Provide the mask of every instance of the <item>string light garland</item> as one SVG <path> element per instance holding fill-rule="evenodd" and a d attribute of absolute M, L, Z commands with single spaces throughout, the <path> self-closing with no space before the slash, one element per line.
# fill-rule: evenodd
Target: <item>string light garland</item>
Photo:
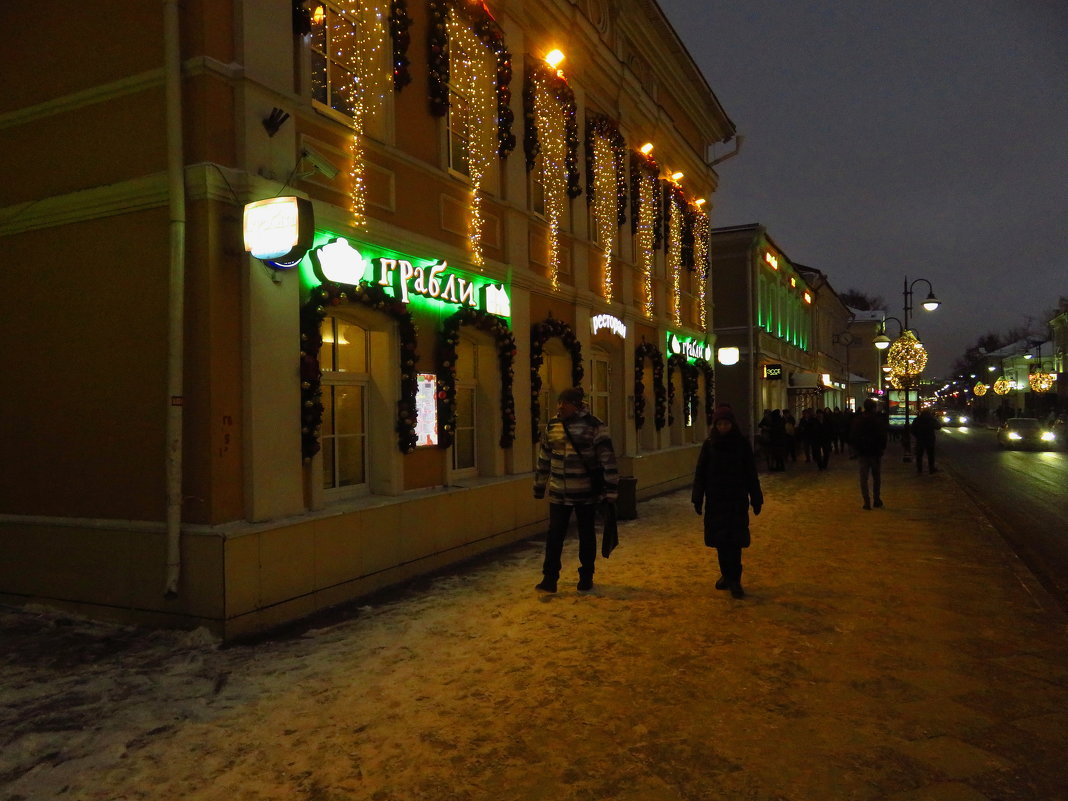
<path fill-rule="evenodd" d="M 667 224 L 666 251 L 666 270 L 671 283 L 672 308 L 671 312 L 673 321 L 676 326 L 682 326 L 682 291 L 681 283 L 684 221 L 680 190 L 666 183 L 664 205 Z"/>
<path fill-rule="evenodd" d="M 493 54 L 474 33 L 466 20 L 460 17 L 454 9 L 448 11 L 447 28 L 449 39 L 449 67 L 451 84 L 460 90 L 469 103 L 468 113 L 469 177 L 472 185 L 468 219 L 468 241 L 471 259 L 476 266 L 483 265 L 482 239 L 483 217 L 482 213 L 483 183 L 491 168 L 496 148 L 490 129 L 479 122 L 492 118 L 496 94 L 493 76 Z"/>
<path fill-rule="evenodd" d="M 654 313 L 653 278 L 655 265 L 654 254 L 660 240 L 659 187 L 659 167 L 652 157 L 637 151 L 631 151 L 631 222 L 642 285 L 641 309 L 647 318 L 652 318 Z"/>
<path fill-rule="evenodd" d="M 571 376 L 572 386 L 580 386 L 584 375 L 584 370 L 581 345 L 573 330 L 567 323 L 554 318 L 550 315 L 546 320 L 532 325 L 531 330 L 530 356 L 531 360 L 531 426 L 532 442 L 538 442 L 540 435 L 540 395 L 542 384 L 540 369 L 544 360 L 544 346 L 548 340 L 555 337 L 560 339 L 564 346 L 570 352 L 572 361 L 572 371 Z"/>
<path fill-rule="evenodd" d="M 704 376 L 705 382 L 705 408 L 706 422 L 708 426 L 712 425 L 715 408 L 715 374 L 713 365 L 703 358 L 694 359 L 693 366 Z"/>
<path fill-rule="evenodd" d="M 474 34 L 496 56 L 497 122 L 497 155 L 504 159 L 515 148 L 516 138 L 512 132 L 514 116 L 510 106 L 511 100 L 512 56 L 505 46 L 503 32 L 482 2 L 465 0 L 427 0 L 429 16 L 428 43 L 428 95 L 430 110 L 434 116 L 445 116 L 449 108 L 449 44 L 448 21 L 451 10 L 468 23 Z"/>
<path fill-rule="evenodd" d="M 400 91 L 411 82 L 410 68 L 410 61 L 407 54 L 410 44 L 410 35 L 408 31 L 412 23 L 407 10 L 407 0 L 391 0 L 391 7 L 389 25 L 392 43 L 393 63 L 393 79 L 395 91 Z"/>
<path fill-rule="evenodd" d="M 537 157 L 541 155 L 540 176 L 544 197 L 545 215 L 549 228 L 549 281 L 554 290 L 559 289 L 559 274 L 561 255 L 561 238 L 568 199 L 577 197 L 581 192 L 577 167 L 577 127 L 574 95 L 560 71 L 554 71 L 542 62 L 533 60 L 528 64 L 524 89 L 524 146 L 527 170 L 531 171 L 537 167 Z"/>
<path fill-rule="evenodd" d="M 588 113 L 586 121 L 587 204 L 592 210 L 602 257 L 603 271 L 602 286 L 604 299 L 609 302 L 613 301 L 612 248 L 617 228 L 625 222 L 626 202 L 626 179 L 624 171 L 625 143 L 616 123 L 604 114 Z"/>
<path fill-rule="evenodd" d="M 708 327 L 708 315 L 706 294 L 708 283 L 708 275 L 710 267 L 709 250 L 710 224 L 708 215 L 699 211 L 695 211 L 692 216 L 693 244 L 693 258 L 694 268 L 699 280 L 699 285 L 696 290 L 698 309 L 698 326 L 702 331 L 706 331 Z"/>
<path fill-rule="evenodd" d="M 303 460 L 310 460 L 320 449 L 319 437 L 324 409 L 322 402 L 320 353 L 322 346 L 321 326 L 329 308 L 346 303 L 359 303 L 388 314 L 397 321 L 400 341 L 400 390 L 395 427 L 399 449 L 404 453 L 412 453 L 416 447 L 416 397 L 418 385 L 416 366 L 418 361 L 417 340 L 418 331 L 407 305 L 389 296 L 379 284 L 345 285 L 327 282 L 312 290 L 310 298 L 300 309 L 301 432 Z"/>

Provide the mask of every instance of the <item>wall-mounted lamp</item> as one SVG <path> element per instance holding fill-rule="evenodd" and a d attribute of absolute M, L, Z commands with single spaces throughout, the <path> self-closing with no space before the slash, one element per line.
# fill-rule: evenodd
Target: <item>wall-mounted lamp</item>
<path fill-rule="evenodd" d="M 564 53 L 558 49 L 554 49 L 545 54 L 545 62 L 552 68 L 556 70 L 565 58 Z"/>
<path fill-rule="evenodd" d="M 648 156 L 653 150 L 655 146 L 650 142 L 646 142 L 648 143 L 643 144 L 639 150 L 644 155 Z"/>
<path fill-rule="evenodd" d="M 694 205 L 698 206 L 698 207 L 702 206 L 707 202 L 705 198 L 699 198 L 694 201 Z"/>
<path fill-rule="evenodd" d="M 672 173 L 670 177 L 672 181 L 678 181 L 682 179 L 685 175 L 680 171 Z"/>
<path fill-rule="evenodd" d="M 717 359 L 720 364 L 729 366 L 737 364 L 740 359 L 740 349 L 736 347 L 723 347 L 718 349 L 717 354 Z"/>

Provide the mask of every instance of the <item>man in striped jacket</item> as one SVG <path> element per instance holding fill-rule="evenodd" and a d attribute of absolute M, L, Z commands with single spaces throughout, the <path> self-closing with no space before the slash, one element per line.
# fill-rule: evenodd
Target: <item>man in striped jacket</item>
<path fill-rule="evenodd" d="M 605 424 L 590 413 L 583 402 L 584 394 L 580 386 L 562 390 L 559 396 L 557 415 L 549 421 L 541 435 L 534 481 L 534 498 L 544 498 L 547 487 L 550 504 L 549 523 L 542 580 L 535 588 L 543 592 L 556 592 L 560 570 L 563 544 L 573 508 L 577 519 L 580 565 L 577 589 L 584 592 L 592 589 L 596 548 L 595 515 L 597 504 L 603 501 L 615 502 L 618 494 L 618 471 L 612 443 Z"/>

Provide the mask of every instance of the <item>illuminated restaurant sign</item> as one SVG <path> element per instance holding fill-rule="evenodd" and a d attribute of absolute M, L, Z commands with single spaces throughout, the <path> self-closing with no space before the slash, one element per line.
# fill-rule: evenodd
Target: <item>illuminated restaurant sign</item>
<path fill-rule="evenodd" d="M 503 317 L 511 317 L 510 299 L 504 286 L 478 277 L 472 277 L 450 267 L 446 261 L 434 261 L 392 256 L 377 256 L 367 257 L 345 239 L 338 237 L 312 250 L 311 255 L 313 269 L 320 280 L 352 285 L 362 282 L 373 283 L 391 290 L 393 297 L 407 304 L 418 298 L 478 309 Z"/>
<path fill-rule="evenodd" d="M 249 203 L 244 207 L 243 222 L 244 249 L 255 257 L 279 269 L 288 269 L 298 264 L 313 243 L 314 219 L 312 204 L 306 199 L 294 197 L 276 197 Z"/>
<path fill-rule="evenodd" d="M 627 329 L 626 324 L 618 318 L 609 314 L 601 314 L 591 317 L 591 333 L 595 335 L 601 330 L 606 329 L 622 338 L 626 339 Z"/>

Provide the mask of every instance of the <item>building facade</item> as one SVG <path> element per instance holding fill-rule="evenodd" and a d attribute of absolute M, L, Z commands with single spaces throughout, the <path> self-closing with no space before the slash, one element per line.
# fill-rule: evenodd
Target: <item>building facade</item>
<path fill-rule="evenodd" d="M 12 601 L 38 600 L 95 615 L 175 627 L 203 625 L 228 637 L 262 630 L 542 531 L 548 510 L 530 496 L 534 442 L 561 388 L 580 384 L 612 433 L 622 470 L 643 498 L 687 484 L 714 400 L 708 214 L 718 178 L 706 161 L 711 144 L 731 141 L 735 128 L 655 2 L 591 0 L 335 0 L 170 1 L 134 6 L 71 5 L 44 30 L 26 6 L 0 11 L 7 27 L 27 32 L 14 43 L 0 118 L 4 151 L 21 154 L 0 191 L 0 238 L 21 268 L 11 274 L 0 324 L 9 344 L 5 366 L 25 389 L 3 397 L 7 471 L 0 489 L 0 596 Z"/>

